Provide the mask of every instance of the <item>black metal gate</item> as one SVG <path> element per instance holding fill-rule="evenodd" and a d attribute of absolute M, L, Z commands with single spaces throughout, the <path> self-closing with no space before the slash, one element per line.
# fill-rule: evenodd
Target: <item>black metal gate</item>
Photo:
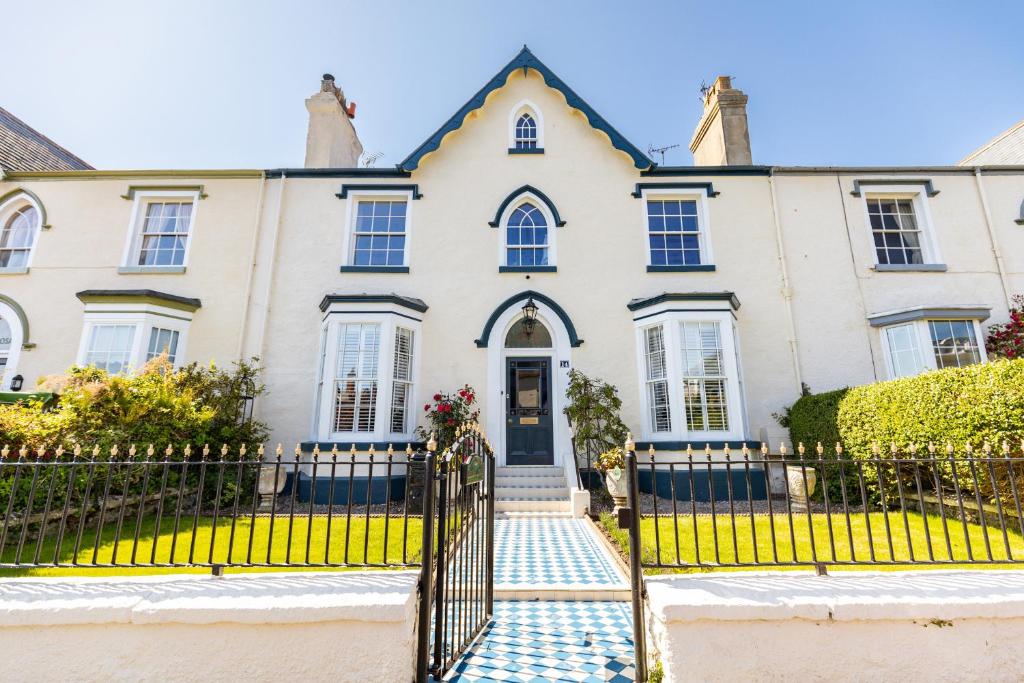
<path fill-rule="evenodd" d="M 494 455 L 479 426 L 473 422 L 461 429 L 454 444 L 439 456 L 435 455 L 433 441 L 429 444 L 426 461 L 427 483 L 424 498 L 423 548 L 424 554 L 420 585 L 417 680 L 426 682 L 428 674 L 439 681 L 492 618 L 493 610 L 494 540 Z"/>

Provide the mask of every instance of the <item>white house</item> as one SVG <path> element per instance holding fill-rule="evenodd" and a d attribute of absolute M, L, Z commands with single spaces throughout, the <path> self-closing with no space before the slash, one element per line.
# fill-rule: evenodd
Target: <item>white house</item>
<path fill-rule="evenodd" d="M 379 448 L 411 442 L 429 396 L 469 384 L 477 390 L 487 431 L 501 465 L 557 466 L 569 482 L 544 495 L 566 500 L 575 481 L 569 429 L 562 412 L 569 368 L 615 383 L 624 401 L 624 417 L 640 444 L 664 451 L 783 441 L 787 435 L 771 416 L 798 398 L 803 383 L 819 391 L 985 360 L 985 322 L 1005 320 L 1012 295 L 1024 291 L 1024 166 L 980 166 L 831 168 L 752 165 L 744 95 L 722 77 L 708 91 L 691 143 L 695 166 L 660 167 L 621 134 L 526 47 L 394 168 L 362 168 L 352 106 L 330 76 L 306 103 L 310 118 L 305 168 L 197 171 L 6 171 L 0 186 L 0 329 L 11 330 L 0 350 L 5 391 L 20 377 L 28 391 L 39 377 L 78 362 L 124 371 L 167 348 L 177 364 L 261 356 L 269 391 L 256 413 L 272 425 L 274 441 Z M 535 304 L 537 325 L 526 335 L 523 307 Z"/>

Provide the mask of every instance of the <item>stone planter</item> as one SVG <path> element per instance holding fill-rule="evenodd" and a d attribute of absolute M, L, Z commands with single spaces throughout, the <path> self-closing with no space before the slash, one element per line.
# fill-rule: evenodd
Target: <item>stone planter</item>
<path fill-rule="evenodd" d="M 618 509 L 627 507 L 628 492 L 625 471 L 620 469 L 609 470 L 605 475 L 605 483 L 614 503 L 614 508 L 613 513 L 617 513 Z"/>
<path fill-rule="evenodd" d="M 809 503 L 809 497 L 814 493 L 816 482 L 816 472 L 813 467 L 794 465 L 786 465 L 786 483 L 792 509 L 800 511 L 807 511 Z"/>
<path fill-rule="evenodd" d="M 287 472 L 284 466 L 279 467 L 271 463 L 265 463 L 260 468 L 258 484 L 259 501 L 259 509 L 264 510 L 272 509 L 276 496 L 284 489 L 287 478 Z"/>

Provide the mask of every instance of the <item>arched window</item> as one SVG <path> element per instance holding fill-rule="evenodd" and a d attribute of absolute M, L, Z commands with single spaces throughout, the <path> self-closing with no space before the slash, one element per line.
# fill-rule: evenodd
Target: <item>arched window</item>
<path fill-rule="evenodd" d="M 517 119 L 515 130 L 515 149 L 533 149 L 537 148 L 537 124 L 533 117 L 528 113 L 524 113 Z"/>
<path fill-rule="evenodd" d="M 549 266 L 549 236 L 548 223 L 543 213 L 533 203 L 525 202 L 514 209 L 510 215 L 506 230 L 506 266 L 519 267 Z"/>
<path fill-rule="evenodd" d="M 32 250 L 40 227 L 40 213 L 37 207 L 21 197 L 16 197 L 0 208 L 0 271 L 27 269 L 30 263 Z"/>
<path fill-rule="evenodd" d="M 553 345 L 550 333 L 543 323 L 535 320 L 531 330 L 526 324 L 525 319 L 521 318 L 510 327 L 505 339 L 505 348 L 551 348 Z"/>
<path fill-rule="evenodd" d="M 20 352 L 26 340 L 27 326 L 20 308 L 12 301 L 0 294 L 0 391 L 9 391 L 11 387 L 11 381 L 16 374 Z"/>

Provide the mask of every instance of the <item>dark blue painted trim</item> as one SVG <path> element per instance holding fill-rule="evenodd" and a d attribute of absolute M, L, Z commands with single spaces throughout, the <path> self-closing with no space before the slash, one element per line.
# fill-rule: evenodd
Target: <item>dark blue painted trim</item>
<path fill-rule="evenodd" d="M 580 347 L 584 341 L 578 337 L 576 329 L 568 315 L 557 303 L 547 296 L 532 290 L 527 290 L 506 299 L 492 313 L 485 324 L 480 336 L 475 342 L 476 346 L 480 348 L 486 348 L 491 331 L 498 318 L 505 310 L 521 301 L 531 298 L 551 308 L 560 319 L 565 327 L 569 336 L 571 347 Z"/>
<path fill-rule="evenodd" d="M 751 176 L 770 175 L 773 167 L 769 166 L 663 166 L 656 166 L 640 172 L 642 176 L 707 176 L 716 175 Z"/>
<path fill-rule="evenodd" d="M 409 273 L 410 269 L 406 266 L 366 266 L 344 265 L 339 268 L 340 272 L 347 273 L 361 272 L 366 273 Z"/>
<path fill-rule="evenodd" d="M 544 154 L 544 148 L 508 148 L 508 154 L 513 155 L 518 155 L 522 154 L 527 155 L 540 154 Z"/>
<path fill-rule="evenodd" d="M 557 266 L 499 266 L 499 273 L 552 273 L 557 271 Z"/>
<path fill-rule="evenodd" d="M 538 189 L 530 185 L 523 185 L 512 192 L 505 198 L 499 206 L 493 220 L 487 224 L 491 227 L 499 227 L 502 215 L 510 204 L 524 194 L 530 193 L 534 195 L 544 203 L 551 213 L 557 227 L 561 227 L 565 225 L 565 221 L 561 219 L 560 215 L 554 204 L 547 195 Z"/>
<path fill-rule="evenodd" d="M 655 164 L 614 128 L 545 65 L 531 53 L 525 45 L 519 54 L 514 58 L 486 84 L 447 121 L 434 133 L 399 164 L 399 168 L 409 172 L 415 170 L 424 156 L 438 149 L 446 135 L 460 128 L 469 113 L 483 106 L 488 94 L 504 86 L 512 72 L 520 68 L 525 71 L 531 67 L 540 73 L 548 87 L 558 90 L 565 98 L 568 105 L 582 112 L 587 118 L 592 127 L 608 135 L 613 146 L 631 157 L 636 168 L 641 169 L 649 169 Z"/>
<path fill-rule="evenodd" d="M 746 468 L 742 464 L 734 465 L 731 471 L 720 468 L 713 468 L 710 472 L 705 468 L 694 468 L 691 475 L 689 468 L 676 468 L 674 480 L 669 470 L 655 470 L 653 478 L 650 468 L 640 463 L 638 473 L 638 487 L 642 493 L 655 493 L 658 498 L 673 499 L 673 490 L 676 502 L 695 500 L 699 502 L 708 502 L 713 499 L 717 502 L 727 502 L 730 498 L 730 482 L 733 502 L 767 499 L 766 471 L 759 465 L 750 464 L 750 489 L 748 493 Z M 662 508 L 660 513 L 664 514 L 666 510 Z"/>
<path fill-rule="evenodd" d="M 716 265 L 647 265 L 647 272 L 712 272 L 716 270 Z"/>
<path fill-rule="evenodd" d="M 627 303 L 627 307 L 630 311 L 634 311 L 668 301 L 727 301 L 735 311 L 740 308 L 740 303 L 734 292 L 702 292 L 672 293 L 666 292 L 655 296 L 634 299 Z"/>
<path fill-rule="evenodd" d="M 320 303 L 320 311 L 326 311 L 330 304 L 335 303 L 391 303 L 403 306 L 422 313 L 429 309 L 426 303 L 419 299 L 392 294 L 375 295 L 371 294 L 327 294 Z"/>
<path fill-rule="evenodd" d="M 714 190 L 712 182 L 694 182 L 692 183 L 637 183 L 634 190 L 630 195 L 635 198 L 641 198 L 643 190 L 690 190 L 697 189 L 706 191 L 709 198 L 717 197 L 720 193 Z"/>
<path fill-rule="evenodd" d="M 349 193 L 370 190 L 399 191 L 408 191 L 412 193 L 412 198 L 415 200 L 421 199 L 423 195 L 418 191 L 418 184 L 342 184 L 340 192 L 335 195 L 343 199 L 348 197 Z"/>
<path fill-rule="evenodd" d="M 635 447 L 638 455 L 646 454 L 650 444 L 654 445 L 656 452 L 673 451 L 684 451 L 691 445 L 695 453 L 703 453 L 706 446 L 710 446 L 713 451 L 721 451 L 727 444 L 731 450 L 740 451 L 744 444 L 752 450 L 759 450 L 763 444 L 759 441 L 754 440 L 744 441 L 676 441 L 667 440 L 663 441 L 637 441 Z"/>
<path fill-rule="evenodd" d="M 397 178 L 410 177 L 410 173 L 397 167 L 390 168 L 289 168 L 269 169 L 265 171 L 266 177 L 271 179 L 286 176 L 290 178 L 316 177 L 323 178 L 370 177 L 392 177 Z"/>
<path fill-rule="evenodd" d="M 301 451 L 307 453 L 312 452 L 315 445 L 319 445 L 321 453 L 329 453 L 334 446 L 338 447 L 339 453 L 348 454 L 354 442 L 325 442 L 307 441 L 300 444 Z M 374 462 L 380 462 L 382 457 L 386 459 L 386 453 L 389 443 L 385 442 L 370 442 L 360 441 L 354 443 L 359 454 L 365 457 L 368 450 L 371 445 L 377 450 L 377 456 Z M 414 451 L 425 448 L 425 441 L 413 441 L 411 442 L 391 443 L 397 453 L 404 453 L 406 446 L 411 445 Z"/>
<path fill-rule="evenodd" d="M 923 185 L 929 198 L 936 195 L 940 192 L 934 189 L 931 179 L 905 179 L 901 178 L 895 179 L 886 179 L 857 179 L 853 180 L 854 188 L 850 195 L 857 197 L 862 196 L 862 186 L 879 185 Z"/>
<path fill-rule="evenodd" d="M 336 505 L 348 505 L 349 478 L 341 475 L 335 477 L 333 501 L 331 501 L 331 480 L 329 476 L 318 476 L 315 481 L 304 472 L 299 472 L 296 499 L 300 502 L 308 502 L 312 497 L 314 504 L 322 505 L 332 502 Z M 382 504 L 388 501 L 388 478 L 383 467 L 378 475 L 371 480 L 368 476 L 351 476 L 352 488 L 352 504 L 366 504 L 368 495 L 371 504 Z M 406 476 L 391 474 L 390 501 L 397 501 L 405 499 Z M 290 499 L 295 472 L 287 472 L 285 486 L 278 498 L 284 500 Z"/>

